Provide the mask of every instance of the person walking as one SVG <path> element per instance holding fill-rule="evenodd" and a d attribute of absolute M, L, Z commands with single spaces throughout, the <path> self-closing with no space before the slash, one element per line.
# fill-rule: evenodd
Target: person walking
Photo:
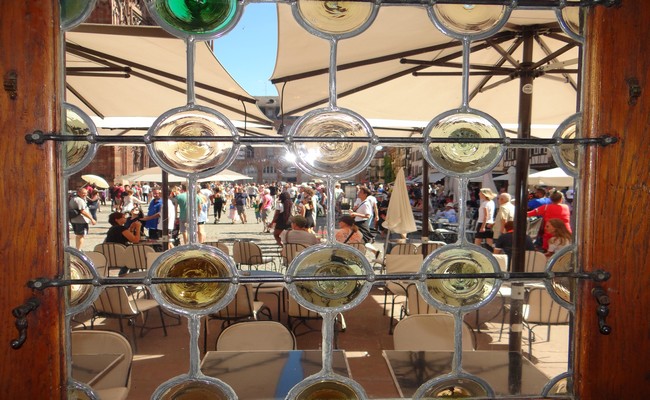
<path fill-rule="evenodd" d="M 260 213 L 263 225 L 263 233 L 270 233 L 269 220 L 272 211 L 273 205 L 273 199 L 270 194 L 270 190 L 268 188 L 263 190 L 263 194 L 260 200 Z"/>
<path fill-rule="evenodd" d="M 77 191 L 77 196 L 73 197 L 69 202 L 68 207 L 71 212 L 77 214 L 70 218 L 70 222 L 73 228 L 73 231 L 75 235 L 75 246 L 77 250 L 81 250 L 85 237 L 88 233 L 89 229 L 89 223 L 95 225 L 96 221 L 92 216 L 87 206 L 86 198 L 88 194 L 87 189 L 83 188 L 79 188 Z"/>
<path fill-rule="evenodd" d="M 152 199 L 148 207 L 147 215 L 140 220 L 145 222 L 145 226 L 148 230 L 148 239 L 160 239 L 162 236 L 162 231 L 158 229 L 158 220 L 162 214 L 162 205 L 161 192 L 158 188 L 151 191 Z"/>
<path fill-rule="evenodd" d="M 362 235 L 365 243 L 370 243 L 373 239 L 372 235 L 369 229 L 369 220 L 372 215 L 372 205 L 368 200 L 368 196 L 372 195 L 371 192 L 366 186 L 362 186 L 358 189 L 357 198 L 357 204 L 354 206 L 352 211 L 349 215 L 355 218 L 355 223 Z"/>
<path fill-rule="evenodd" d="M 241 220 L 243 224 L 247 223 L 246 213 L 245 212 L 248 196 L 242 188 L 238 186 L 235 190 L 235 194 L 233 199 L 236 209 L 238 215 Z"/>

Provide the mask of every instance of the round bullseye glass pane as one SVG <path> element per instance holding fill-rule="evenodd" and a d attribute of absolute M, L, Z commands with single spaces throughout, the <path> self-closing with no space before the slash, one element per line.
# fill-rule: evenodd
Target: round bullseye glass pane
<path fill-rule="evenodd" d="M 569 144 L 567 143 L 553 148 L 553 154 L 556 162 L 568 175 L 575 176 L 579 173 L 578 166 L 579 154 L 580 146 L 577 144 Z M 581 114 L 575 114 L 563 122 L 558 128 L 554 135 L 555 138 L 568 139 L 574 139 L 582 137 L 579 131 L 581 122 Z"/>
<path fill-rule="evenodd" d="M 360 33 L 373 21 L 376 14 L 376 8 L 374 2 L 348 1 L 298 0 L 294 10 L 294 14 L 299 21 L 313 33 L 319 36 L 340 38 L 347 37 Z"/>
<path fill-rule="evenodd" d="M 303 171 L 309 174 L 321 177 L 329 177 L 344 178 L 354 176 L 367 168 L 374 154 L 373 131 L 367 121 L 357 114 L 349 110 L 335 110 L 319 109 L 306 114 L 293 124 L 289 134 L 292 141 L 291 148 L 296 157 L 296 162 Z M 337 142 L 336 139 L 359 139 L 360 141 Z M 300 141 L 301 138 L 316 138 L 318 141 Z"/>
<path fill-rule="evenodd" d="M 220 250 L 206 246 L 191 245 L 173 249 L 165 253 L 156 260 L 150 272 L 151 278 L 182 278 L 186 279 L 199 278 L 232 278 L 235 274 L 235 267 L 230 258 L 223 254 Z M 180 282 L 178 283 L 165 283 L 152 286 L 152 292 L 155 298 L 162 304 L 182 313 L 207 314 L 215 312 L 227 305 L 235 295 L 236 287 L 228 282 Z"/>
<path fill-rule="evenodd" d="M 332 279 L 295 281 L 289 285 L 289 290 L 292 296 L 303 306 L 317 312 L 337 312 L 352 308 L 360 303 L 367 295 L 372 286 L 366 280 L 367 276 L 372 275 L 372 271 L 366 258 L 358 250 L 345 246 L 328 246 L 320 245 L 311 247 L 301 252 L 292 262 L 287 272 L 289 277 L 311 277 L 334 278 Z M 336 279 L 346 277 L 358 277 L 358 279 Z"/>
<path fill-rule="evenodd" d="M 70 279 L 76 280 L 79 279 L 92 279 L 93 275 L 89 266 L 77 256 L 73 254 L 68 254 L 69 271 Z M 69 286 L 68 307 L 74 307 L 86 301 L 91 295 L 93 291 L 93 286 L 85 284 L 74 284 Z"/>
<path fill-rule="evenodd" d="M 582 11 L 581 7 L 574 6 L 570 7 L 565 7 L 561 9 L 556 9 L 556 15 L 560 23 L 560 25 L 567 35 L 581 42 L 584 40 L 583 30 L 582 26 L 583 26 L 584 13 Z"/>
<path fill-rule="evenodd" d="M 62 131 L 66 135 L 76 135 L 85 140 L 66 141 L 62 146 L 63 155 L 62 160 L 65 174 L 70 175 L 78 172 L 85 167 L 92 161 L 97 149 L 97 145 L 86 140 L 86 138 L 97 136 L 97 129 L 91 118 L 79 108 L 65 102 L 63 106 L 65 120 L 65 124 Z"/>
<path fill-rule="evenodd" d="M 327 381 L 318 382 L 307 387 L 298 393 L 295 399 L 300 400 L 320 400 L 324 399 L 337 400 L 352 400 L 360 398 L 353 388 L 341 382 L 330 380 L 331 381 Z"/>
<path fill-rule="evenodd" d="M 176 36 L 182 38 L 190 36 L 200 39 L 207 39 L 219 37 L 234 28 L 242 13 L 242 8 L 236 0 L 147 0 L 147 5 L 151 14 L 163 29 Z"/>
<path fill-rule="evenodd" d="M 163 114 L 156 120 L 147 133 L 147 138 L 154 142 L 147 144 L 151 155 L 162 168 L 179 175 L 186 175 L 192 173 L 202 176 L 214 174 L 226 168 L 232 161 L 236 155 L 239 146 L 234 143 L 238 140 L 238 134 L 233 124 L 223 115 L 213 110 L 198 106 L 173 109 Z M 182 141 L 184 137 L 190 138 L 205 137 L 223 137 L 224 141 Z M 168 137 L 179 137 L 179 140 L 163 141 L 153 141 L 156 138 L 165 138 Z"/>
<path fill-rule="evenodd" d="M 444 311 L 451 311 L 458 308 L 467 311 L 477 308 L 486 302 L 492 294 L 496 292 L 499 284 L 496 278 L 468 277 L 454 277 L 454 275 L 465 274 L 481 274 L 498 272 L 499 268 L 495 259 L 485 250 L 477 246 L 471 245 L 467 247 L 447 246 L 434 252 L 425 259 L 420 273 L 449 275 L 449 278 L 435 279 L 428 279 L 424 282 L 418 282 L 418 289 L 428 303 Z"/>
<path fill-rule="evenodd" d="M 447 35 L 458 38 L 468 37 L 474 39 L 484 38 L 492 35 L 498 31 L 507 21 L 511 10 L 506 6 L 494 5 L 484 5 L 436 4 L 429 9 L 429 13 L 435 24 L 441 31 Z"/>
<path fill-rule="evenodd" d="M 156 391 L 154 398 L 162 400 L 204 400 L 202 399 L 226 400 L 236 398 L 235 394 L 229 388 L 222 384 L 218 384 L 205 380 L 186 380 L 174 384 Z"/>
<path fill-rule="evenodd" d="M 60 25 L 62 30 L 67 31 L 77 26 L 85 20 L 92 12 L 95 6 L 96 0 L 59 0 L 60 10 Z"/>
<path fill-rule="evenodd" d="M 574 258 L 575 256 L 573 247 L 569 247 L 561 250 L 555 255 L 552 258 L 550 262 L 550 269 L 553 273 L 566 272 L 574 272 Z M 551 288 L 559 298 L 569 304 L 573 304 L 573 293 L 575 293 L 576 287 L 576 280 L 568 277 L 553 277 L 551 284 Z"/>
<path fill-rule="evenodd" d="M 451 111 L 440 115 L 430 122 L 424 131 L 425 141 L 424 155 L 428 162 L 445 174 L 470 177 L 482 175 L 492 169 L 500 160 L 503 153 L 503 146 L 497 143 L 471 143 L 471 140 L 482 139 L 497 139 L 505 137 L 503 130 L 498 122 L 486 114 L 476 111 L 469 113 Z M 469 142 L 435 142 L 430 139 L 464 140 Z"/>
<path fill-rule="evenodd" d="M 414 398 L 421 399 L 450 398 L 488 398 L 489 395 L 487 390 L 477 382 L 470 379 L 457 378 L 453 378 L 435 382 L 430 385 L 422 386 L 414 396 Z"/>

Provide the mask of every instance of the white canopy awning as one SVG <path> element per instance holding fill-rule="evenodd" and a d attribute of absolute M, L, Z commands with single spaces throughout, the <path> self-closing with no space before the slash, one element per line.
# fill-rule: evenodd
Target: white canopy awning
<path fill-rule="evenodd" d="M 91 116 L 96 116 L 122 128 L 141 128 L 143 121 L 150 121 L 170 109 L 185 105 L 187 101 L 185 77 L 187 73 L 185 42 L 168 34 L 159 27 L 84 24 L 66 34 L 66 101 L 75 105 Z M 244 122 L 271 126 L 271 121 L 258 109 L 255 99 L 242 89 L 221 65 L 206 42 L 196 42 L 195 72 L 196 103 L 213 109 L 223 114 L 243 130 Z M 257 124 L 252 132 L 267 133 L 271 129 L 260 129 Z"/>
<path fill-rule="evenodd" d="M 423 6 L 394 6 L 382 5 L 375 21 L 366 31 L 357 36 L 340 41 L 338 45 L 337 106 L 354 110 L 367 119 L 410 121 L 411 126 L 423 127 L 441 113 L 461 106 L 461 82 L 460 71 L 462 48 L 461 43 L 446 36 L 436 29 Z M 503 32 L 488 41 L 472 41 L 470 89 L 470 107 L 487 113 L 495 118 L 511 133 L 518 130 L 519 96 L 519 82 L 516 78 L 512 81 L 508 74 L 517 68 L 507 58 L 516 63 L 522 59 L 521 31 L 517 28 L 524 25 L 537 25 L 541 28 L 536 38 L 533 53 L 534 61 L 544 60 L 539 71 L 565 68 L 566 73 L 545 73 L 534 81 L 532 125 L 532 136 L 550 137 L 559 124 L 576 111 L 576 73 L 578 54 L 577 44 L 559 31 L 555 15 L 552 11 L 534 10 L 515 10 Z M 278 56 L 272 79 L 281 95 L 285 115 L 300 115 L 311 109 L 326 106 L 328 97 L 329 42 L 308 33 L 295 20 L 288 4 L 278 4 L 279 32 Z M 403 60 L 434 61 L 439 65 L 430 66 L 402 63 Z M 440 74 L 437 76 L 412 76 L 414 71 Z M 502 79 L 504 83 L 491 88 L 492 84 Z M 486 70 L 494 74 L 487 82 Z M 378 134 L 393 136 L 389 130 Z M 512 54 L 504 58 L 503 52 Z"/>

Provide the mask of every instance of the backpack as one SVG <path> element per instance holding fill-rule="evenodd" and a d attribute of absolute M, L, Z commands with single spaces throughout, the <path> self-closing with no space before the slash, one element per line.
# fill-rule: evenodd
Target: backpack
<path fill-rule="evenodd" d="M 68 215 L 69 219 L 72 219 L 80 215 L 81 214 L 80 210 L 76 209 L 69 209 L 68 211 Z"/>

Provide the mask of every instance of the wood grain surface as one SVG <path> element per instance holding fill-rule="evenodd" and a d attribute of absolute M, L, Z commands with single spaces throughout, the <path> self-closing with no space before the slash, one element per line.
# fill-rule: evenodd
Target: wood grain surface
<path fill-rule="evenodd" d="M 57 86 L 58 28 L 54 17 L 58 1 L 47 1 L 0 1 L 0 74 L 3 80 L 13 70 L 17 75 L 17 96 L 13 100 L 5 89 L 0 91 L 0 218 L 2 225 L 0 232 L 0 255 L 2 262 L 2 272 L 0 276 L 0 347 L 0 376 L 3 399 L 52 399 L 63 398 L 61 390 L 64 373 L 63 355 L 60 351 L 63 327 L 59 289 L 49 289 L 42 293 L 36 293 L 26 287 L 28 279 L 44 276 L 52 277 L 59 273 L 61 254 L 57 199 L 57 171 L 53 143 L 36 145 L 26 144 L 25 134 L 38 129 L 53 132 L 57 123 Z M 11 340 L 18 337 L 11 311 L 33 295 L 41 301 L 40 307 L 28 315 L 28 326 L 27 340 L 20 350 L 12 350 L 9 344 Z"/>

